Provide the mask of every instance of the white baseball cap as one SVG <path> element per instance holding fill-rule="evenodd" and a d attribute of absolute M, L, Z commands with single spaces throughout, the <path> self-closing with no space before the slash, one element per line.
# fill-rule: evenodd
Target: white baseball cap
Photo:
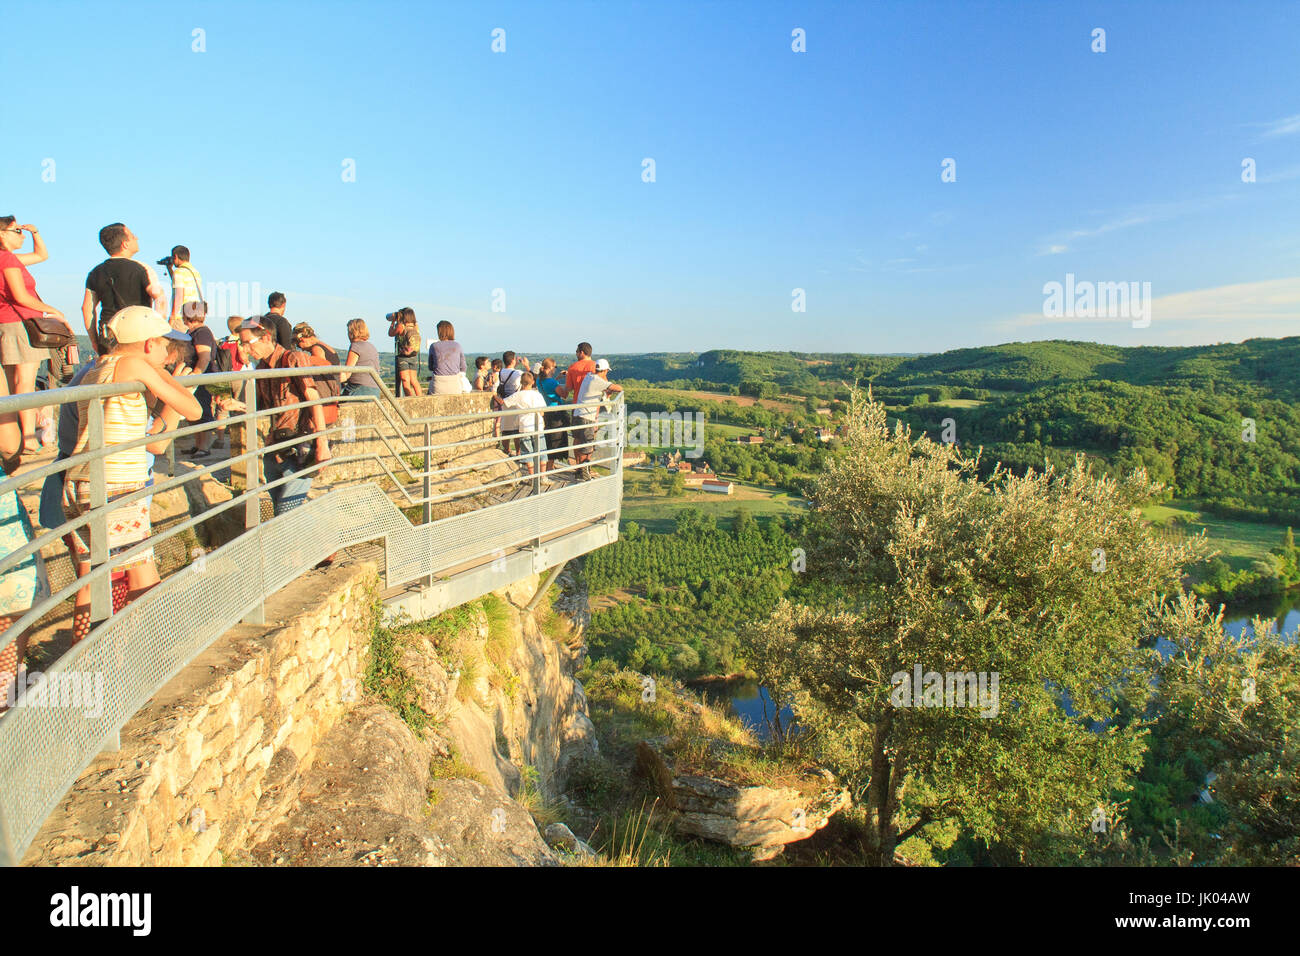
<path fill-rule="evenodd" d="M 610 370 L 610 365 L 607 359 L 601 358 L 596 361 L 595 367 L 596 371 L 606 371 Z"/>
<path fill-rule="evenodd" d="M 121 344 L 129 344 L 143 342 L 155 337 L 165 337 L 182 341 L 191 341 L 191 335 L 173 329 L 167 320 L 157 311 L 147 306 L 138 305 L 127 307 L 117 312 L 107 323 L 107 327 L 116 341 Z"/>

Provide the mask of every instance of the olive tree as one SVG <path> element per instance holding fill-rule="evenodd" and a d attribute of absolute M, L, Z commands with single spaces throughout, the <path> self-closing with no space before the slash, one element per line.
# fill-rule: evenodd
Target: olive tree
<path fill-rule="evenodd" d="M 931 826 L 1014 847 L 1028 847 L 1049 833 L 1080 843 L 1119 824 L 1121 809 L 1112 802 L 1142 761 L 1154 642 L 1166 613 L 1162 597 L 1180 591 L 1181 565 L 1204 552 L 1204 538 L 1177 543 L 1162 541 L 1144 526 L 1138 506 L 1160 491 L 1140 470 L 1119 481 L 1092 475 L 1081 459 L 1064 474 L 1046 468 L 1017 477 L 998 467 L 981 479 L 977 457 L 887 423 L 884 406 L 855 391 L 849 411 L 845 455 L 829 462 L 814 486 L 806 529 L 806 577 L 796 602 L 787 602 L 746 636 L 747 657 L 779 697 L 793 701 L 798 719 L 865 804 L 871 836 L 866 850 L 883 866 L 893 862 L 897 845 Z"/>

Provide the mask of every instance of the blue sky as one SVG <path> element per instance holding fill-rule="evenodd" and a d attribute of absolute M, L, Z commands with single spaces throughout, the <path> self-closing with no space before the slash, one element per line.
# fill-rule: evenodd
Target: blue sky
<path fill-rule="evenodd" d="M 77 319 L 85 273 L 101 258 L 98 227 L 121 219 L 138 233 L 148 262 L 184 242 L 206 279 L 287 293 L 290 316 L 343 343 L 345 320 L 414 305 L 426 334 L 448 317 L 469 352 L 566 351 L 581 337 L 603 352 L 728 348 L 929 352 L 1013 340 L 1072 338 L 1128 344 L 1193 344 L 1300 333 L 1300 3 L 522 3 L 11 3 L 2 16 L 11 61 L 7 148 L 0 152 L 0 212 L 40 225 L 52 258 L 33 270 L 42 296 Z M 1077 280 L 1151 282 L 1152 320 L 1044 318 L 1044 282 Z M 956 160 L 956 182 L 940 182 L 942 160 Z M 791 51 L 793 29 L 805 30 L 807 53 Z M 792 289 L 805 289 L 806 312 L 792 312 Z M 1256 182 L 1241 182 L 1245 157 L 1256 160 Z M 1096 27 L 1106 30 L 1106 53 L 1091 51 Z M 505 29 L 505 53 L 491 51 L 493 29 Z M 643 158 L 655 160 L 655 182 L 642 181 Z M 494 289 L 505 290 L 505 312 L 492 311 Z M 355 160 L 355 182 L 343 182 L 343 161 Z M 200 28 L 207 52 L 192 51 Z"/>

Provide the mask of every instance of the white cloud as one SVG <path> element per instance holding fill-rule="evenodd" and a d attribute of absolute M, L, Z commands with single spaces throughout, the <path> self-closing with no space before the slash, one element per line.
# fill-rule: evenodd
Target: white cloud
<path fill-rule="evenodd" d="M 1252 124 L 1259 126 L 1265 126 L 1262 136 L 1266 138 L 1289 135 L 1300 132 L 1300 113 L 1291 116 L 1260 124 Z"/>
<path fill-rule="evenodd" d="M 1300 277 L 1235 284 L 1157 296 L 1150 303 L 1151 326 L 1147 331 L 1154 335 L 1178 336 L 1179 341 L 1162 344 L 1197 344 L 1188 339 L 1199 334 L 1202 343 L 1260 336 L 1284 336 L 1300 334 Z M 1038 327 L 1078 326 L 1124 328 L 1131 327 L 1131 318 L 1081 318 L 1074 316 L 1048 317 L 1039 312 L 1017 314 L 994 324 L 1003 333 Z"/>

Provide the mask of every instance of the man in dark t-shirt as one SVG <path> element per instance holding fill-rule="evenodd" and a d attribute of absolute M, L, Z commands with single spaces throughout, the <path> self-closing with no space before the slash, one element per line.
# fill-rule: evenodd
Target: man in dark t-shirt
<path fill-rule="evenodd" d="M 102 228 L 98 240 L 111 257 L 90 271 L 87 277 L 82 309 L 86 330 L 95 351 L 103 355 L 107 350 L 100 345 L 99 330 L 121 309 L 135 305 L 149 306 L 161 311 L 165 305 L 162 288 L 157 276 L 152 269 L 132 258 L 139 250 L 138 238 L 120 222 Z M 99 313 L 96 319 L 96 306 Z"/>
<path fill-rule="evenodd" d="M 204 315 L 185 315 L 183 319 L 187 332 L 191 338 L 195 353 L 194 371 L 197 375 L 216 371 L 213 363 L 217 347 L 215 336 L 205 324 Z M 206 424 L 214 421 L 212 396 L 205 386 L 198 386 L 194 392 L 194 396 L 199 402 L 203 413 L 196 424 Z M 198 433 L 195 437 L 195 448 L 192 459 L 201 460 L 210 457 L 210 447 L 215 435 L 213 430 Z"/>
<path fill-rule="evenodd" d="M 284 293 L 274 292 L 268 296 L 268 312 L 262 318 L 262 323 L 274 329 L 276 336 L 277 344 L 288 350 L 294 350 L 298 347 L 292 332 L 292 327 L 285 316 L 286 300 Z"/>

